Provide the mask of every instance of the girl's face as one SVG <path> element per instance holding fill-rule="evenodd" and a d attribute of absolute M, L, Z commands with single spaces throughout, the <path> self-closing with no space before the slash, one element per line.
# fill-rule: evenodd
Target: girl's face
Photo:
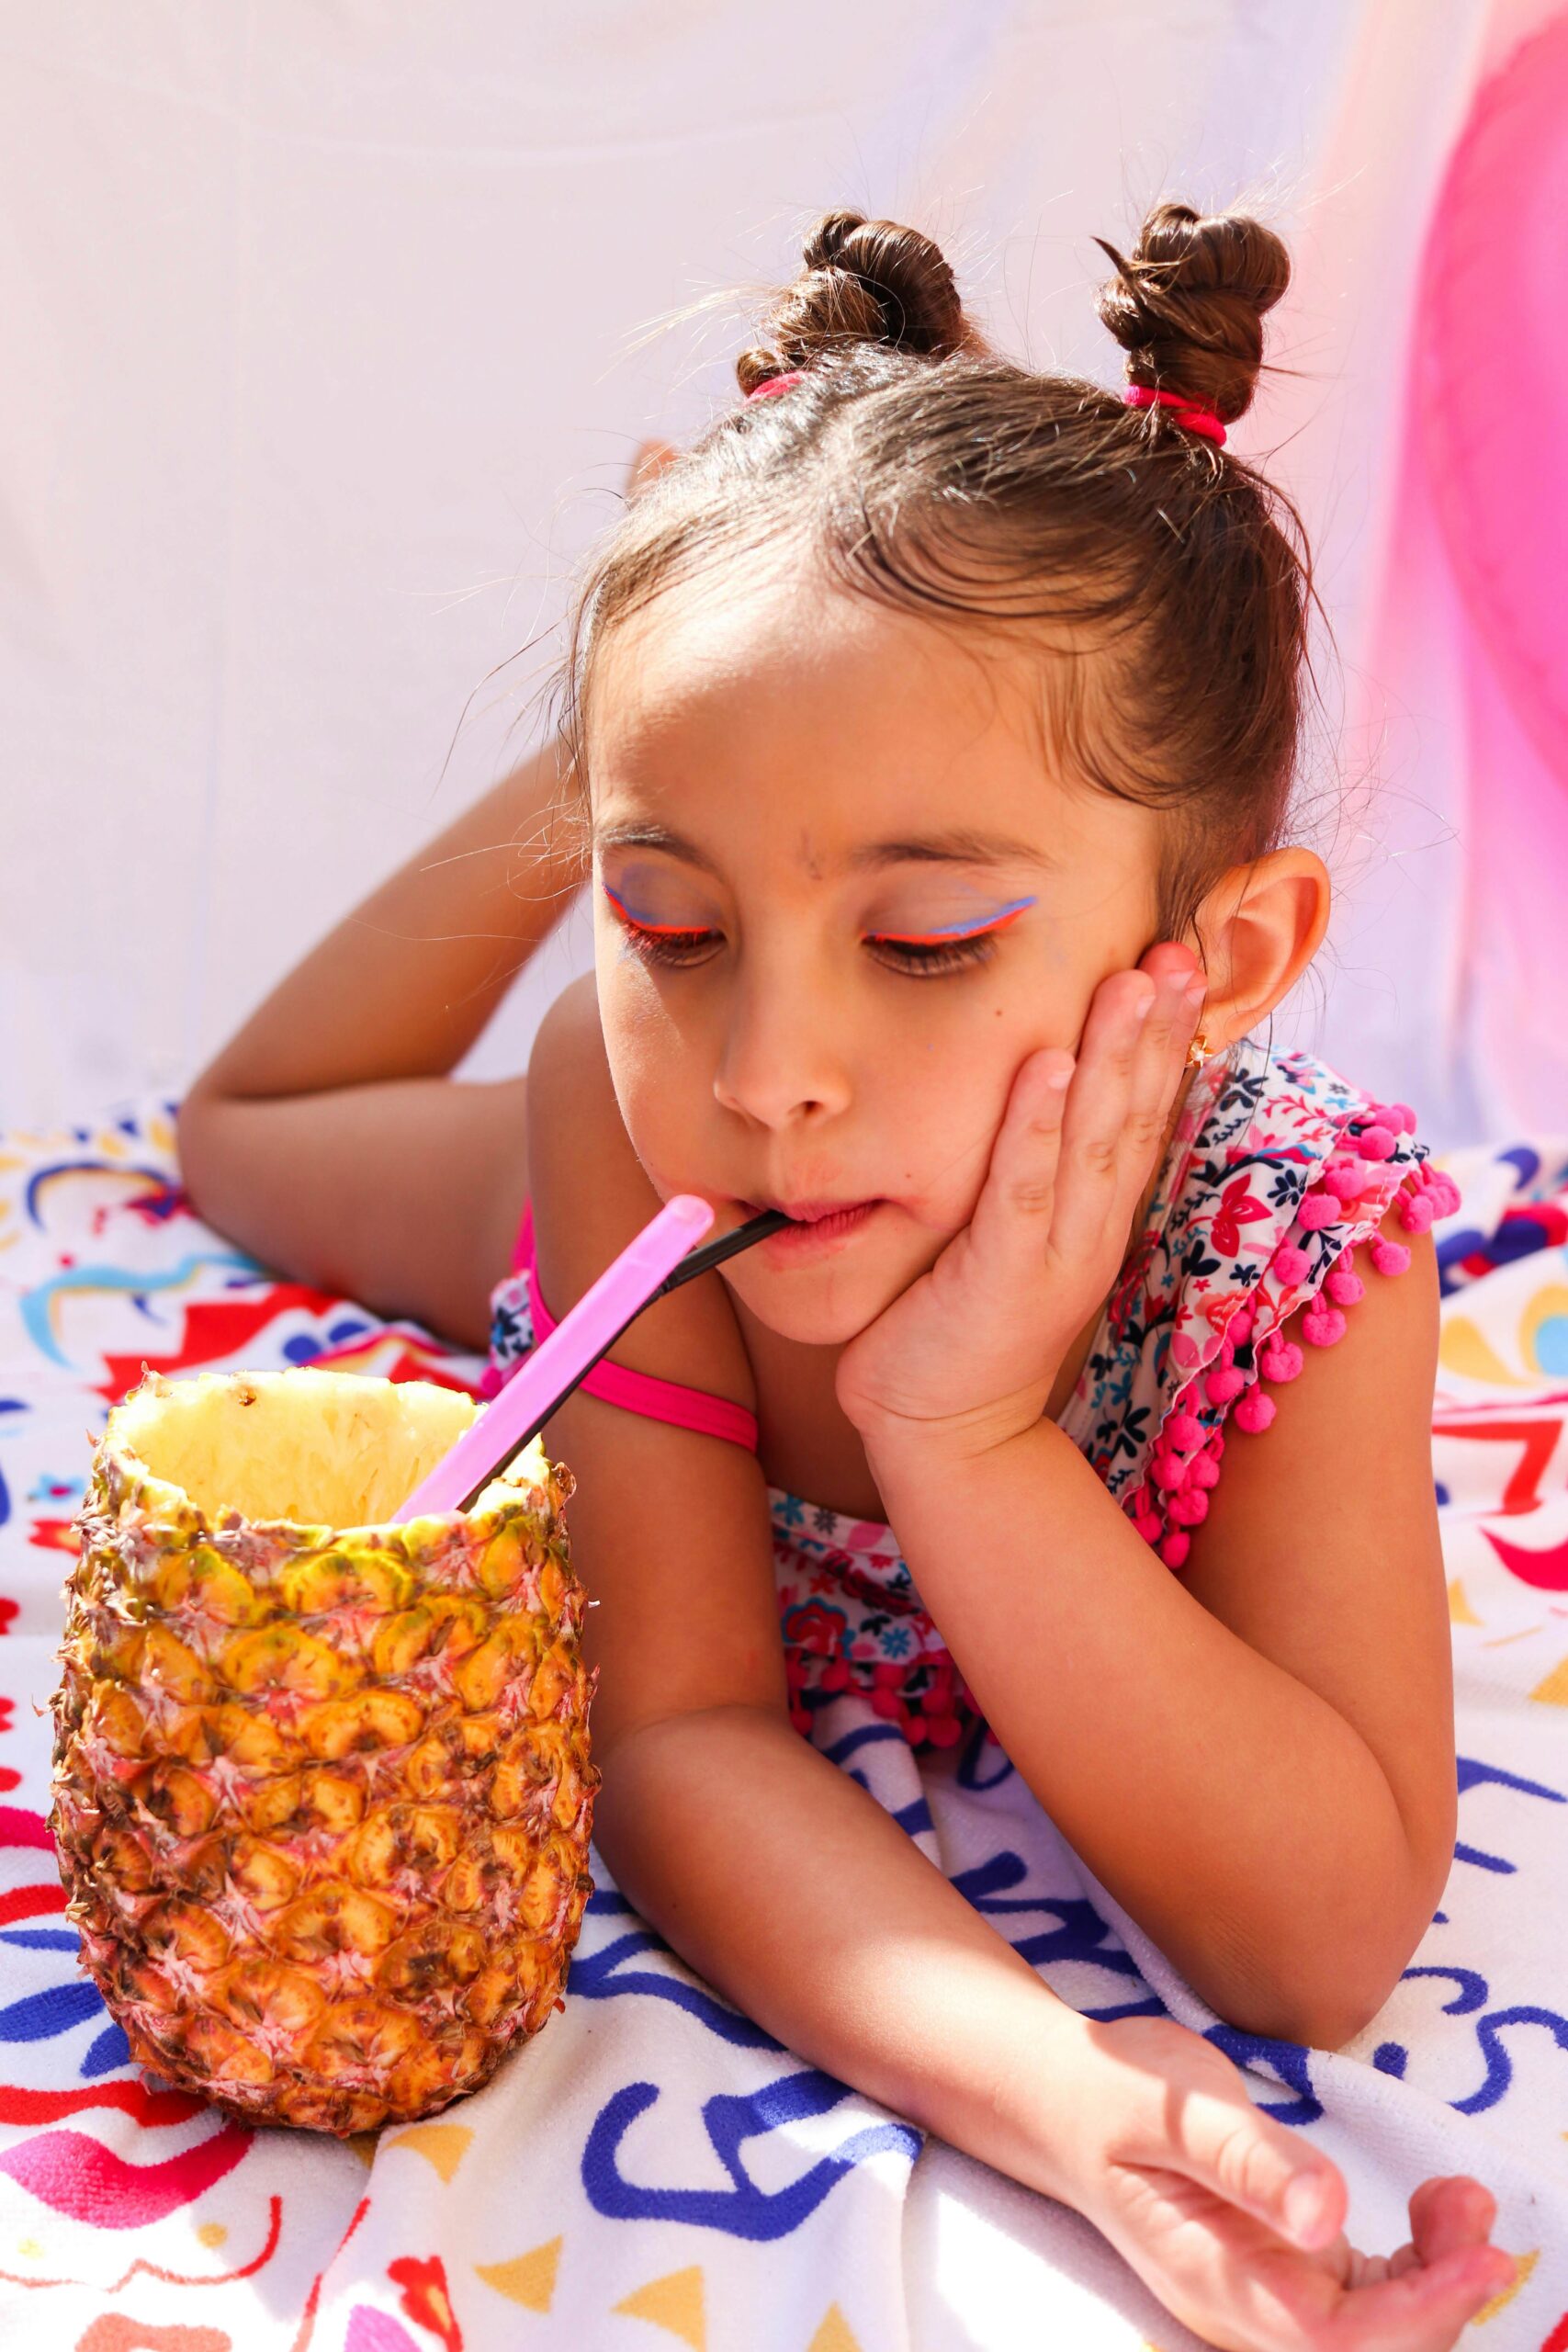
<path fill-rule="evenodd" d="M 932 1263 L 974 1212 L 1015 1072 L 1043 1045 L 1076 1046 L 1096 986 L 1113 970 L 1134 967 L 1155 938 L 1156 815 L 1067 780 L 1054 770 L 1041 718 L 1046 662 L 803 580 L 754 582 L 729 599 L 682 588 L 617 628 L 598 653 L 590 729 L 598 999 L 610 1066 L 629 1137 L 660 1195 L 691 1191 L 713 1202 L 720 1232 L 769 1205 L 816 1217 L 826 1206 L 859 1208 L 817 1233 L 784 1232 L 727 1262 L 723 1277 L 760 1322 L 788 1339 L 822 1345 L 847 1342 Z"/>

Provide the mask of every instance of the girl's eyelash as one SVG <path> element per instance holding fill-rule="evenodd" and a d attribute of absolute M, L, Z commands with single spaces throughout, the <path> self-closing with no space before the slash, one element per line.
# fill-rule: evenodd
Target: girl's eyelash
<path fill-rule="evenodd" d="M 866 944 L 898 959 L 901 967 L 911 973 L 933 975 L 988 961 L 993 952 L 994 932 L 988 932 L 946 942 L 931 942 L 876 933 L 867 935 Z"/>

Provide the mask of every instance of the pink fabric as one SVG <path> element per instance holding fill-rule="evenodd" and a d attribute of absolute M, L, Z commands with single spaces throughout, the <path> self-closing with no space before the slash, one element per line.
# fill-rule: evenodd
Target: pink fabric
<path fill-rule="evenodd" d="M 759 1443 L 758 1421 L 750 1410 L 717 1396 L 602 1361 L 580 1383 L 583 1392 L 632 1412 L 741 1444 L 755 1453 Z M 527 1272 L 536 1344 L 543 1341 L 558 1326 L 544 1302 L 539 1279 L 530 1202 L 525 1207 L 513 1253 L 512 1271 Z"/>

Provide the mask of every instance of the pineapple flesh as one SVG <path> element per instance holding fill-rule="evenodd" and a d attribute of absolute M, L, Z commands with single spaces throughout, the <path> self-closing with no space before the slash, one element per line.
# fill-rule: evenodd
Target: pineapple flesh
<path fill-rule="evenodd" d="M 594 1771 L 587 1740 L 592 1682 L 578 1655 L 584 1595 L 570 1568 L 564 1510 L 574 1482 L 536 1442 L 482 1492 L 472 1510 L 384 1523 L 475 1418 L 470 1398 L 427 1383 L 399 1384 L 310 1370 L 145 1379 L 108 1417 L 83 1509 L 56 1699 L 52 1827 L 84 1960 L 140 2063 L 249 2120 L 351 2133 L 430 2113 L 486 2081 L 509 2046 L 538 2030 L 558 2001 L 586 1897 Z"/>

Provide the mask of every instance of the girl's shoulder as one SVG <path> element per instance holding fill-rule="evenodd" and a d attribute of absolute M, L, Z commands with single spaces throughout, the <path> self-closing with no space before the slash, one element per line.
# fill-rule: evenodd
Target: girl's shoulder
<path fill-rule="evenodd" d="M 1394 1209 L 1403 1230 L 1419 1233 L 1459 1204 L 1453 1180 L 1432 1167 L 1409 1105 L 1382 1102 L 1313 1055 L 1246 1046 L 1196 1073 L 1147 1222 L 1107 1309 L 1062 1424 L 1171 1566 L 1179 1566 L 1217 1472 L 1227 1418 L 1247 1431 L 1266 1428 L 1276 1408 L 1267 1388 L 1299 1373 L 1302 1350 L 1280 1329 L 1298 1310 L 1308 1344 L 1334 1345 L 1363 1288 L 1350 1253 L 1369 1241 L 1371 1270 L 1387 1278 L 1405 1271 L 1410 1251 L 1378 1230 Z"/>

